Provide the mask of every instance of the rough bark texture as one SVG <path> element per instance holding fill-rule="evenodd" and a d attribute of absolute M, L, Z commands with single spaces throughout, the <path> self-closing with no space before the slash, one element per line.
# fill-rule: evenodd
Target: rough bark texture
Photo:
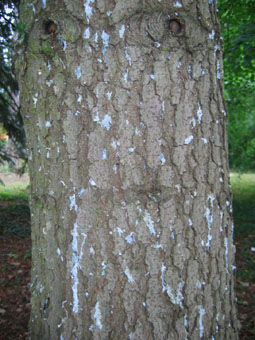
<path fill-rule="evenodd" d="M 223 99 L 222 60 L 219 27 L 215 1 L 189 0 L 177 1 L 161 0 L 53 0 L 33 1 L 23 0 L 21 4 L 21 23 L 25 24 L 25 35 L 17 43 L 16 71 L 19 75 L 22 108 L 30 151 L 31 195 L 33 254 L 31 336 L 32 340 L 111 339 L 170 339 L 237 339 L 237 322 L 233 288 L 234 252 L 227 153 L 226 116 Z"/>

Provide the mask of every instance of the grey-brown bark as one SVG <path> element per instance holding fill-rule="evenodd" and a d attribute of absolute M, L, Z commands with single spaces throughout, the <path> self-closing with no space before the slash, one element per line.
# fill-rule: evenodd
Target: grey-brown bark
<path fill-rule="evenodd" d="M 23 0 L 21 7 L 21 21 L 26 22 L 28 34 L 17 50 L 16 68 L 20 78 L 22 108 L 26 126 L 30 156 L 33 253 L 31 339 L 237 339 L 237 323 L 233 287 L 234 249 L 227 158 L 226 114 L 223 100 L 222 61 L 218 19 L 214 1 L 158 1 L 90 0 L 82 1 L 52 0 L 31 2 Z"/>

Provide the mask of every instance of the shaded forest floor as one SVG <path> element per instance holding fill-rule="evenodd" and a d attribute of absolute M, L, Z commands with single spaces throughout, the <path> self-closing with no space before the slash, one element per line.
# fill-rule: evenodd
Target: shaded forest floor
<path fill-rule="evenodd" d="M 21 195 L 15 199 L 9 200 L 0 200 L 0 340 L 28 340 L 28 325 L 30 309 L 30 297 L 29 288 L 31 261 L 31 249 L 29 209 L 27 201 Z M 255 305 L 254 301 L 255 293 L 255 184 L 255 175 L 254 177 L 254 183 L 249 180 L 246 189 L 242 179 L 235 178 L 233 183 L 234 201 L 235 240 L 237 251 L 236 259 L 237 275 L 236 291 L 238 306 L 238 314 L 242 327 L 240 331 L 240 340 L 255 339 Z"/>

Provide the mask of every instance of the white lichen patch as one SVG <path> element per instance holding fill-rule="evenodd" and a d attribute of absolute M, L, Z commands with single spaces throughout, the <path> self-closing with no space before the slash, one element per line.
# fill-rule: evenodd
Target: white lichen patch
<path fill-rule="evenodd" d="M 212 239 L 212 233 L 213 215 L 211 209 L 213 208 L 215 197 L 213 195 L 209 195 L 208 197 L 208 201 L 209 207 L 206 207 L 205 215 L 204 216 L 206 217 L 208 228 L 208 237 L 206 245 L 209 250 L 210 246 L 210 243 Z"/>
<path fill-rule="evenodd" d="M 131 244 L 135 243 L 135 239 L 134 232 L 132 232 L 124 239 L 130 244 Z"/>
<path fill-rule="evenodd" d="M 78 207 L 76 203 L 76 198 L 74 193 L 73 195 L 69 197 L 70 203 L 69 207 L 70 211 L 71 211 L 73 208 L 75 212 L 77 212 L 78 208 Z"/>
<path fill-rule="evenodd" d="M 76 76 L 77 79 L 80 79 L 81 75 L 81 67 L 79 66 L 78 65 L 74 72 Z"/>
<path fill-rule="evenodd" d="M 95 0 L 88 0 L 84 2 L 84 4 L 85 12 L 88 23 L 89 23 L 91 17 L 93 13 L 93 12 L 92 8 L 90 4 L 95 2 L 93 1 Z"/>
<path fill-rule="evenodd" d="M 196 285 L 196 286 L 199 290 L 200 289 L 202 288 L 201 283 L 198 279 Z"/>
<path fill-rule="evenodd" d="M 201 138 L 201 140 L 205 143 L 203 144 L 208 144 L 208 140 L 205 138 Z"/>
<path fill-rule="evenodd" d="M 118 233 L 120 237 L 125 231 L 125 230 L 120 229 L 122 228 L 117 227 L 116 230 Z"/>
<path fill-rule="evenodd" d="M 215 35 L 215 31 L 213 29 L 210 34 L 209 32 L 209 39 L 214 39 Z"/>
<path fill-rule="evenodd" d="M 226 268 L 227 274 L 228 272 L 228 268 L 229 260 L 228 262 L 229 255 L 228 242 L 228 238 L 226 237 L 224 238 L 225 254 Z"/>
<path fill-rule="evenodd" d="M 154 227 L 154 223 L 148 211 L 146 210 L 145 209 L 145 214 L 143 219 L 146 224 L 146 225 L 149 230 L 151 235 L 156 235 L 156 233 Z"/>
<path fill-rule="evenodd" d="M 175 187 L 180 194 L 181 191 L 181 186 L 182 185 L 178 184 L 176 185 L 175 186 Z"/>
<path fill-rule="evenodd" d="M 179 282 L 176 288 L 177 289 L 172 289 L 165 281 L 165 276 L 166 268 L 163 263 L 161 267 L 161 274 L 162 292 L 164 293 L 166 292 L 170 300 L 174 305 L 179 305 L 182 309 L 183 307 L 182 301 L 184 300 L 184 297 L 182 293 L 183 288 L 185 284 L 184 281 Z"/>
<path fill-rule="evenodd" d="M 130 272 L 128 267 L 127 267 L 124 272 L 127 277 L 129 283 L 134 283 L 135 282 Z"/>
<path fill-rule="evenodd" d="M 197 112 L 198 122 L 200 124 L 202 119 L 203 113 L 200 103 L 198 103 L 198 108 Z"/>
<path fill-rule="evenodd" d="M 38 93 L 35 93 L 34 97 L 33 98 L 33 104 L 36 106 L 38 98 Z"/>
<path fill-rule="evenodd" d="M 101 275 L 104 276 L 105 276 L 105 272 L 107 265 L 103 262 L 105 261 L 102 261 L 101 266 L 102 266 L 102 270 Z"/>
<path fill-rule="evenodd" d="M 87 27 L 84 31 L 84 36 L 83 34 L 84 39 L 89 39 L 90 37 L 90 27 Z"/>
<path fill-rule="evenodd" d="M 128 49 L 129 48 L 125 47 L 125 56 L 130 66 L 132 65 L 132 60 L 130 54 L 128 53 Z"/>
<path fill-rule="evenodd" d="M 128 149 L 130 153 L 132 153 L 136 150 L 134 149 L 136 148 L 132 147 Z"/>
<path fill-rule="evenodd" d="M 124 23 L 121 27 L 121 29 L 119 31 L 119 35 L 122 40 L 124 37 L 125 30 L 125 26 Z"/>
<path fill-rule="evenodd" d="M 174 7 L 178 8 L 182 8 L 182 3 L 181 2 L 177 0 L 174 5 Z"/>
<path fill-rule="evenodd" d="M 220 61 L 221 60 L 217 59 L 217 79 L 221 79 L 221 72 Z"/>
<path fill-rule="evenodd" d="M 109 101 L 110 101 L 112 96 L 112 92 L 111 91 L 107 91 L 106 95 L 108 100 Z"/>
<path fill-rule="evenodd" d="M 82 194 L 86 191 L 84 190 L 86 189 L 82 188 L 81 189 L 78 193 L 78 197 L 81 198 Z"/>
<path fill-rule="evenodd" d="M 103 326 L 101 320 L 102 320 L 102 316 L 100 308 L 100 304 L 101 303 L 97 302 L 95 308 L 94 319 L 97 327 L 101 330 L 102 330 Z"/>
<path fill-rule="evenodd" d="M 197 307 L 199 308 L 199 324 L 200 338 L 203 338 L 204 334 L 203 318 L 203 317 L 206 313 L 205 309 L 202 308 L 202 306 Z"/>
<path fill-rule="evenodd" d="M 159 157 L 162 165 L 164 165 L 166 162 L 166 158 L 165 160 L 164 154 L 161 154 Z"/>
<path fill-rule="evenodd" d="M 112 120 L 111 116 L 110 116 L 107 114 L 106 114 L 100 124 L 102 127 L 108 130 L 110 129 L 112 122 Z"/>
<path fill-rule="evenodd" d="M 194 138 L 192 135 L 188 137 L 187 137 L 184 142 L 185 145 L 187 145 L 191 143 L 191 142 Z"/>
<path fill-rule="evenodd" d="M 125 72 L 124 73 L 123 78 L 126 83 L 127 83 L 128 79 L 128 70 Z"/>
<path fill-rule="evenodd" d="M 96 186 L 96 185 L 95 181 L 91 178 L 89 180 L 89 184 L 92 186 Z"/>
<path fill-rule="evenodd" d="M 102 52 L 103 56 L 104 57 L 106 50 L 106 49 L 109 45 L 109 34 L 103 30 L 101 34 L 101 36 L 103 44 L 103 48 Z"/>
<path fill-rule="evenodd" d="M 72 286 L 73 298 L 73 311 L 76 315 L 78 313 L 79 309 L 78 287 L 79 284 L 78 271 L 81 267 L 80 263 L 83 255 L 83 249 L 85 241 L 87 237 L 87 235 L 83 233 L 81 235 L 79 232 L 79 228 L 77 224 L 78 223 L 74 223 L 74 227 L 72 233 L 73 238 L 72 243 L 72 248 L 73 252 L 72 257 L 72 264 L 71 277 L 73 282 Z M 79 252 L 78 245 L 78 241 L 81 237 L 82 236 L 83 238 L 82 243 L 80 247 L 80 251 Z"/>
<path fill-rule="evenodd" d="M 108 159 L 107 158 L 107 151 L 105 147 L 102 151 L 101 155 L 101 159 L 104 160 Z"/>

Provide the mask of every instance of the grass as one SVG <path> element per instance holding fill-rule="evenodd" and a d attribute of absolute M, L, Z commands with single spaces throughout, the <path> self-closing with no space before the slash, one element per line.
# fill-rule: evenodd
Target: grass
<path fill-rule="evenodd" d="M 9 201 L 24 201 L 28 200 L 28 192 L 27 187 L 28 189 L 28 184 L 24 182 L 16 182 L 18 183 L 14 183 L 3 185 L 0 184 L 0 200 Z"/>
<path fill-rule="evenodd" d="M 30 222 L 29 224 L 30 217 L 30 213 L 28 203 L 28 183 L 24 182 L 18 182 L 14 183 L 10 183 L 3 185 L 0 184 L 0 202 L 1 200 L 0 209 L 0 232 L 4 235 L 14 234 L 22 237 L 28 235 L 30 232 Z"/>

